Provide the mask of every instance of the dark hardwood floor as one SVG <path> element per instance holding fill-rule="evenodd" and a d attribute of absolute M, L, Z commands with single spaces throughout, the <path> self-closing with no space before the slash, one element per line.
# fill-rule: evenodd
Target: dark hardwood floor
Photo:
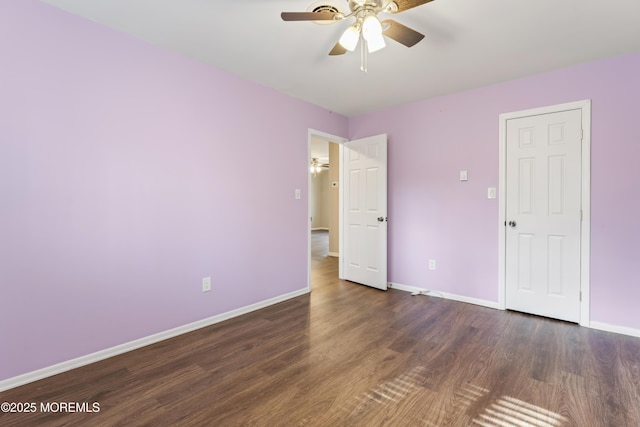
<path fill-rule="evenodd" d="M 613 426 L 640 426 L 640 339 L 583 328 L 576 325 L 512 312 L 505 312 L 427 296 L 414 296 L 394 289 L 384 292 L 337 279 L 337 259 L 326 256 L 326 233 L 314 233 L 312 293 L 292 300 L 126 354 L 1 393 L 0 402 L 99 402 L 99 413 L 70 413 L 0 414 L 0 425 L 75 425 L 294 426 Z"/>

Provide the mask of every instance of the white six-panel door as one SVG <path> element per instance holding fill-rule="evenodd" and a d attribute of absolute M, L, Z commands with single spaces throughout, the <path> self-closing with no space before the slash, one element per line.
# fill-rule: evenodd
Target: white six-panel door
<path fill-rule="evenodd" d="M 574 322 L 580 321 L 581 227 L 581 138 L 582 133 L 581 110 L 572 110 L 511 119 L 506 122 L 506 209 L 505 252 L 506 308 Z"/>
<path fill-rule="evenodd" d="M 351 141 L 343 144 L 342 176 L 343 206 L 343 258 L 342 278 L 351 281 L 381 289 L 387 290 L 387 135 L 378 135 L 371 137 Z"/>

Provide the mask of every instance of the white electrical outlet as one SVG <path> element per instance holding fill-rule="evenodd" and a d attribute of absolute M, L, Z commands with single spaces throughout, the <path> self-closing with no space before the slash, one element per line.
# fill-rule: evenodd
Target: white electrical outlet
<path fill-rule="evenodd" d="M 435 270 L 436 268 L 436 261 L 434 260 L 429 260 L 428 266 L 429 270 Z"/>
<path fill-rule="evenodd" d="M 211 291 L 212 285 L 211 277 L 206 277 L 202 279 L 202 292 L 207 292 Z"/>

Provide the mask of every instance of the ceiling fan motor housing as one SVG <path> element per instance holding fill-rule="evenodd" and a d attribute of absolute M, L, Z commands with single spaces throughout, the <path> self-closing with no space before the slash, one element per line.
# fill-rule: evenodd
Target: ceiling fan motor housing
<path fill-rule="evenodd" d="M 377 9 L 382 7 L 383 0 L 349 0 L 349 7 L 352 12 L 362 8 L 370 8 Z"/>

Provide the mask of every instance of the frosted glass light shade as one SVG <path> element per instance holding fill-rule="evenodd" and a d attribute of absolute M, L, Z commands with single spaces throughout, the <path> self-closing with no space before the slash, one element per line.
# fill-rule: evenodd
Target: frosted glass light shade
<path fill-rule="evenodd" d="M 363 36 L 368 42 L 372 38 L 376 38 L 382 34 L 382 26 L 379 20 L 373 15 L 368 15 L 364 20 L 362 26 L 362 30 Z"/>
<path fill-rule="evenodd" d="M 359 38 L 359 32 L 355 26 L 349 26 L 345 31 L 339 40 L 339 44 L 349 51 L 354 51 L 357 45 Z"/>
<path fill-rule="evenodd" d="M 375 36 L 371 35 L 367 41 L 368 53 L 372 53 L 381 49 L 385 47 L 386 45 L 384 38 L 381 33 L 380 35 Z"/>

